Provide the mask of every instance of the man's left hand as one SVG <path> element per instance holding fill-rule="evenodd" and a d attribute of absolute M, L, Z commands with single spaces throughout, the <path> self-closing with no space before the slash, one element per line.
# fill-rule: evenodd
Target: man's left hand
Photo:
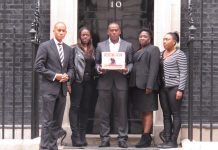
<path fill-rule="evenodd" d="M 60 81 L 58 82 L 65 82 L 69 80 L 69 76 L 65 73 L 61 75 L 63 76 L 62 77 Z"/>

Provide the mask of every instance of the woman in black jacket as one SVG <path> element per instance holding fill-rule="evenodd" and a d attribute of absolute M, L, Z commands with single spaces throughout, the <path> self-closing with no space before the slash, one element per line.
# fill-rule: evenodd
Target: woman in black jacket
<path fill-rule="evenodd" d="M 132 71 L 130 75 L 130 87 L 132 87 L 131 92 L 132 90 L 132 96 L 131 94 L 134 109 L 142 113 L 143 132 L 140 140 L 136 146 L 137 148 L 148 147 L 151 145 L 152 138 L 151 138 L 150 134 L 152 129 L 153 121 L 153 111 L 157 110 L 158 108 L 158 81 L 157 79 L 159 68 L 160 53 L 159 48 L 151 44 L 152 36 L 152 34 L 151 30 L 147 29 L 142 29 L 139 34 L 138 41 L 139 39 L 140 48 L 134 53 L 133 58 L 133 67 Z"/>
<path fill-rule="evenodd" d="M 89 145 L 88 144 L 85 137 L 88 118 L 89 108 L 89 103 L 91 98 L 92 90 L 92 83 L 95 64 L 94 57 L 94 48 L 92 42 L 91 34 L 89 29 L 86 27 L 82 27 L 79 31 L 78 38 L 78 42 L 77 44 L 73 46 L 73 56 L 74 72 L 75 80 L 70 82 L 72 83 L 68 86 L 68 90 L 70 94 L 70 103 L 71 101 L 69 114 L 70 126 L 72 131 L 72 135 L 71 137 L 72 141 L 72 145 L 78 147 L 85 146 Z"/>

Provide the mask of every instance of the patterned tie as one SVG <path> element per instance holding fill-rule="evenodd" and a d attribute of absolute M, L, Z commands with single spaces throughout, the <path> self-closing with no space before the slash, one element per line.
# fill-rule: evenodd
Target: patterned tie
<path fill-rule="evenodd" d="M 61 63 L 63 67 L 64 56 L 63 47 L 61 43 L 58 43 L 59 49 L 58 50 L 61 62 Z"/>

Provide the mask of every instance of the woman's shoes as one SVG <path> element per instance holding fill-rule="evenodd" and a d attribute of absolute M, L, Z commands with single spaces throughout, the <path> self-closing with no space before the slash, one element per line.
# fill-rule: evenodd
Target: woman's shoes
<path fill-rule="evenodd" d="M 75 147 L 81 147 L 89 145 L 88 144 L 86 140 L 85 134 L 83 135 L 78 135 L 80 134 L 76 135 L 72 135 L 71 137 L 72 141 L 72 145 Z"/>
<path fill-rule="evenodd" d="M 166 142 L 166 139 L 164 130 L 162 130 L 159 134 L 160 139 L 164 142 L 162 143 Z"/>
<path fill-rule="evenodd" d="M 62 129 L 59 133 L 58 138 L 61 138 L 61 145 L 63 145 L 63 141 L 65 138 L 67 134 L 67 132 L 66 131 Z"/>
<path fill-rule="evenodd" d="M 177 143 L 172 141 L 167 141 L 169 142 L 165 142 L 163 143 L 158 145 L 157 148 L 167 149 L 168 148 L 177 148 L 178 147 Z"/>
<path fill-rule="evenodd" d="M 72 146 L 77 147 L 82 147 L 83 145 L 80 139 L 80 136 L 76 134 L 74 134 L 71 136 L 72 142 Z"/>
<path fill-rule="evenodd" d="M 87 142 L 85 133 L 81 133 L 80 135 L 80 139 L 82 143 L 82 146 L 87 146 L 89 144 Z"/>
<path fill-rule="evenodd" d="M 151 137 L 149 133 L 143 133 L 140 140 L 135 146 L 137 148 L 141 148 L 150 147 L 151 145 L 152 138 Z"/>

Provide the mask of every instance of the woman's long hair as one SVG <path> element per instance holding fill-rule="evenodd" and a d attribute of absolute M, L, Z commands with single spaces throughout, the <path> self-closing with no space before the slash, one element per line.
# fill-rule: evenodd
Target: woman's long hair
<path fill-rule="evenodd" d="M 85 27 L 81 27 L 79 30 L 78 35 L 78 39 L 77 43 L 79 47 L 83 50 L 86 56 L 91 57 L 93 55 L 94 47 L 92 42 L 92 38 L 91 31 L 87 28 L 89 27 L 83 26 Z M 84 43 L 83 45 L 81 38 L 81 34 L 83 30 L 88 30 L 90 34 L 90 39 L 87 45 L 87 51 L 85 51 L 84 47 Z"/>

